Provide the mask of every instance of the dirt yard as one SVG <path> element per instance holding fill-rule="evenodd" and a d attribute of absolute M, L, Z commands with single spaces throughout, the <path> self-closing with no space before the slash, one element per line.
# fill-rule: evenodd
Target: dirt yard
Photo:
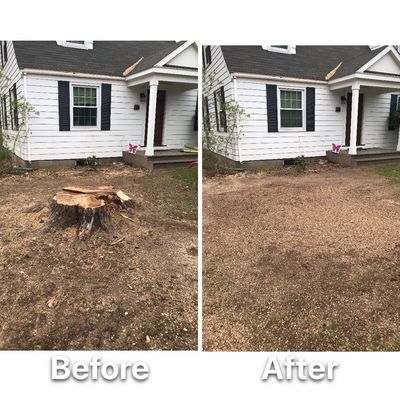
<path fill-rule="evenodd" d="M 35 349 L 168 350 L 197 350 L 197 189 L 194 177 L 197 171 L 179 170 L 168 170 L 149 173 L 123 166 L 117 166 L 93 171 L 85 169 L 56 171 L 48 170 L 21 176 L 0 176 L 0 349 Z M 135 199 L 136 206 L 124 218 L 117 209 L 112 212 L 113 232 L 108 234 L 99 230 L 82 246 L 75 248 L 76 227 L 52 227 L 49 220 L 48 200 L 65 185 L 89 186 L 106 185 L 116 186 Z"/>
<path fill-rule="evenodd" d="M 400 351 L 400 184 L 387 181 L 370 170 L 322 168 L 300 175 L 267 173 L 209 179 L 204 183 L 203 212 L 203 253 L 204 350 L 212 351 Z"/>

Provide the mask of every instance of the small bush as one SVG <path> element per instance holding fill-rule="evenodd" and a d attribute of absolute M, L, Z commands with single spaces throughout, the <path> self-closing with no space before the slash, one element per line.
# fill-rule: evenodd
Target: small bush
<path fill-rule="evenodd" d="M 98 163 L 97 158 L 94 154 L 93 156 L 90 156 L 85 159 L 85 165 L 89 167 L 92 170 L 96 170 Z"/>
<path fill-rule="evenodd" d="M 306 161 L 304 155 L 302 155 L 297 157 L 296 157 L 293 162 L 293 163 L 296 167 L 296 169 L 300 172 L 304 172 L 306 168 Z"/>

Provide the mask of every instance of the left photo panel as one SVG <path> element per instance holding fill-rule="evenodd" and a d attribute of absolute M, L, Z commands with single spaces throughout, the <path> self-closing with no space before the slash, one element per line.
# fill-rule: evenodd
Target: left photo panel
<path fill-rule="evenodd" d="M 198 209 L 197 205 L 198 191 L 198 44 L 191 41 L 90 41 L 80 40 L 18 41 L 2 40 L 0 44 L 0 258 L 0 350 L 197 350 L 198 288 Z"/>

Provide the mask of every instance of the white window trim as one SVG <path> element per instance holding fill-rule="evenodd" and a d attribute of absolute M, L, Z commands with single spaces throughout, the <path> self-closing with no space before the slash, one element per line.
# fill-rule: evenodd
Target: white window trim
<path fill-rule="evenodd" d="M 397 95 L 397 106 L 396 111 L 400 111 L 400 95 Z"/>
<path fill-rule="evenodd" d="M 305 132 L 306 130 L 305 120 L 306 116 L 305 92 L 305 88 L 280 86 L 277 86 L 277 103 L 278 117 L 278 132 L 292 131 L 297 132 Z M 300 91 L 302 94 L 302 127 L 281 127 L 281 90 L 292 91 Z"/>
<path fill-rule="evenodd" d="M 57 44 L 64 47 L 74 48 L 78 49 L 91 50 L 93 49 L 93 41 L 84 41 L 84 43 L 83 44 L 73 43 L 69 42 L 64 40 L 65 41 L 57 41 Z"/>
<path fill-rule="evenodd" d="M 296 46 L 294 45 L 287 45 L 287 49 L 275 47 L 272 45 L 266 45 L 261 47 L 263 48 L 263 49 L 268 51 L 280 53 L 289 54 L 296 54 Z"/>
<path fill-rule="evenodd" d="M 82 130 L 89 131 L 96 131 L 101 130 L 101 94 L 100 96 L 101 85 L 97 84 L 88 84 L 76 83 L 70 82 L 70 130 L 78 131 Z M 97 112 L 97 122 L 96 126 L 74 126 L 73 121 L 73 107 L 74 109 L 73 100 L 73 88 L 75 87 L 96 88 Z"/>

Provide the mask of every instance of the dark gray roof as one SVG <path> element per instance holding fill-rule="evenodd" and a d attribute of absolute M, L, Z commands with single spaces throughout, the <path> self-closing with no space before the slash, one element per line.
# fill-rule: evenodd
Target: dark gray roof
<path fill-rule="evenodd" d="M 232 73 L 245 73 L 287 77 L 320 80 L 325 80 L 325 76 L 337 66 L 341 61 L 343 63 L 332 79 L 348 75 L 354 73 L 363 65 L 379 53 L 384 50 L 384 46 L 372 51 L 368 46 L 296 46 L 296 54 L 286 54 L 268 51 L 259 46 L 221 46 L 222 50 L 228 69 Z"/>
<path fill-rule="evenodd" d="M 57 44 L 56 41 L 13 41 L 18 64 L 20 68 L 28 68 L 46 70 L 93 74 L 115 76 L 121 76 L 125 69 L 134 64 L 142 57 L 144 58 L 138 65 L 134 72 L 139 72 L 152 67 L 158 62 L 181 45 L 184 42 L 164 41 L 94 41 L 93 50 L 87 50 L 64 47 Z"/>

